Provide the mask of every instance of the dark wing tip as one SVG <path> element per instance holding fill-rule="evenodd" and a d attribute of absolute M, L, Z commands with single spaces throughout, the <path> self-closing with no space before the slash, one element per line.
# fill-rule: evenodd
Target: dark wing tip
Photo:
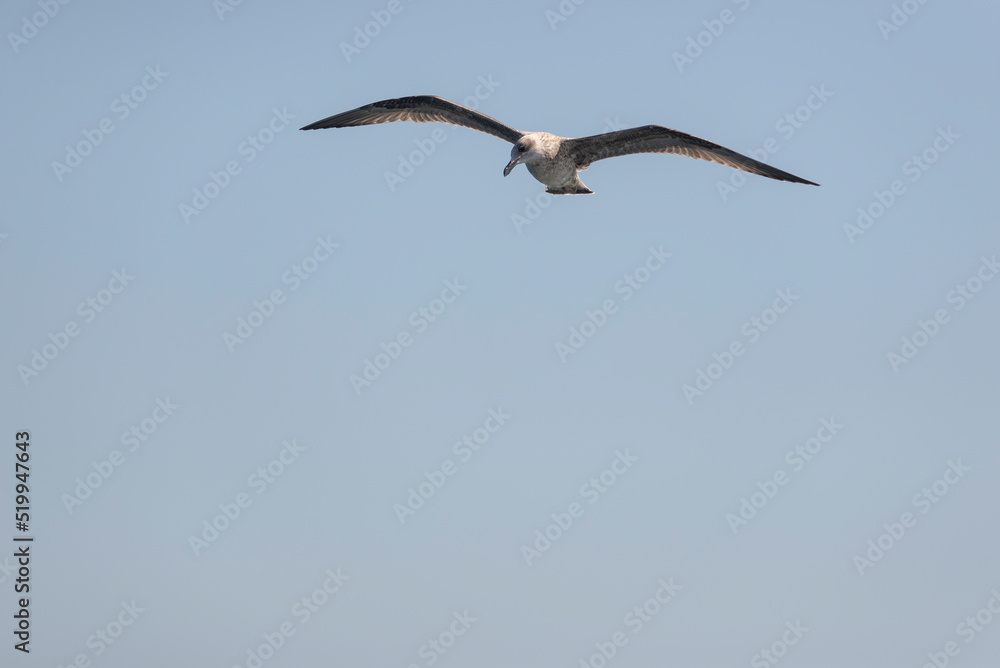
<path fill-rule="evenodd" d="M 764 174 L 765 176 L 769 176 L 778 180 L 782 180 L 795 183 L 806 184 L 804 185 L 820 186 L 820 184 L 813 182 L 780 170 L 775 170 L 781 174 L 781 176 L 773 176 L 769 174 Z"/>
<path fill-rule="evenodd" d="M 322 119 L 299 129 L 304 130 L 310 130 L 332 128 L 347 127 L 357 125 L 354 121 L 366 111 L 368 107 L 361 108 L 338 114 Z"/>
<path fill-rule="evenodd" d="M 348 127 L 377 123 L 383 121 L 373 121 L 371 112 L 382 112 L 396 110 L 409 110 L 421 105 L 437 103 L 454 104 L 438 96 L 428 95 L 417 95 L 398 98 L 391 98 L 375 102 L 325 118 L 301 128 L 299 130 L 309 130 Z"/>
<path fill-rule="evenodd" d="M 344 114 L 339 114 L 314 122 L 299 129 L 301 130 L 311 130 L 335 127 L 342 127 L 341 118 Z"/>
<path fill-rule="evenodd" d="M 299 130 L 312 130 L 329 128 L 334 127 L 342 127 L 338 125 L 327 124 L 328 119 L 323 119 L 325 120 L 318 121 L 306 126 L 299 128 Z"/>

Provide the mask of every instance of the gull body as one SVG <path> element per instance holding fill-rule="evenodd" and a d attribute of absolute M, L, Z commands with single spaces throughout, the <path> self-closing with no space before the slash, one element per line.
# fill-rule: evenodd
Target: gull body
<path fill-rule="evenodd" d="M 560 150 L 566 138 L 543 132 L 530 132 L 524 134 L 512 148 L 510 161 L 504 169 L 505 177 L 519 164 L 523 163 L 534 178 L 548 187 L 547 192 L 558 194 L 580 194 L 593 193 L 580 180 L 578 174 L 579 167 L 566 154 L 560 155 Z"/>
<path fill-rule="evenodd" d="M 443 122 L 475 129 L 498 137 L 513 144 L 510 160 L 503 171 L 505 177 L 519 164 L 523 163 L 534 178 L 546 186 L 546 191 L 552 194 L 589 194 L 593 192 L 580 181 L 578 173 L 597 160 L 635 153 L 673 153 L 718 163 L 777 180 L 813 185 L 818 185 L 706 140 L 661 126 L 649 125 L 580 138 L 566 138 L 544 132 L 522 132 L 501 123 L 493 118 L 439 97 L 426 95 L 383 100 L 332 116 L 301 128 L 305 130 L 359 126 L 398 121 Z"/>

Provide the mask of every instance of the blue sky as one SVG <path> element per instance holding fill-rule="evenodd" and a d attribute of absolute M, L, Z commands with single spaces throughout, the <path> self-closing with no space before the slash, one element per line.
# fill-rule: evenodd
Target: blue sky
<path fill-rule="evenodd" d="M 30 432 L 31 655 L 4 646 L 4 665 L 43 666 L 644 666 L 919 667 L 936 660 L 958 668 L 993 666 L 1000 651 L 1000 546 L 991 511 L 997 507 L 999 232 L 993 202 L 999 97 L 991 84 L 999 10 L 993 3 L 512 2 L 501 5 L 451 2 L 95 4 L 15 1 L 2 9 L 6 198 L 0 222 L 4 453 L 2 499 L 13 512 L 15 433 Z M 523 167 L 503 178 L 509 145 L 459 126 L 408 123 L 304 133 L 296 128 L 373 100 L 428 93 L 472 105 L 514 127 L 573 137 L 653 122 L 706 138 L 823 185 L 819 188 L 765 179 L 681 156 L 639 155 L 598 162 L 580 176 L 595 195 L 550 198 Z M 0 560 L 4 616 L 13 628 L 14 578 L 11 557 Z"/>

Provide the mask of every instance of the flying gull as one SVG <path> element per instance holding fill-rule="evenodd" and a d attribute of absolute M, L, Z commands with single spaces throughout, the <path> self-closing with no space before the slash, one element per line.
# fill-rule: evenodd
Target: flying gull
<path fill-rule="evenodd" d="M 546 186 L 546 192 L 553 194 L 589 194 L 593 192 L 580 181 L 578 172 L 587 168 L 596 160 L 636 153 L 673 153 L 718 163 L 777 180 L 813 185 L 818 185 L 706 140 L 661 126 L 649 125 L 580 138 L 564 138 L 544 132 L 522 132 L 503 124 L 491 117 L 436 96 L 423 95 L 383 100 L 332 116 L 306 126 L 302 130 L 349 127 L 399 121 L 442 122 L 466 127 L 490 134 L 513 144 L 510 161 L 502 171 L 506 177 L 519 163 L 524 163 L 531 175 Z"/>

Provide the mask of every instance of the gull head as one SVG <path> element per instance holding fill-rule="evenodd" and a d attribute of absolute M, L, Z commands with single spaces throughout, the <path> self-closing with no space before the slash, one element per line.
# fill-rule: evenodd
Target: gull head
<path fill-rule="evenodd" d="M 511 151 L 511 159 L 504 169 L 503 173 L 505 177 L 520 163 L 533 163 L 548 159 L 548 156 L 542 151 L 543 143 L 534 135 L 542 133 L 527 133 L 515 142 Z"/>

